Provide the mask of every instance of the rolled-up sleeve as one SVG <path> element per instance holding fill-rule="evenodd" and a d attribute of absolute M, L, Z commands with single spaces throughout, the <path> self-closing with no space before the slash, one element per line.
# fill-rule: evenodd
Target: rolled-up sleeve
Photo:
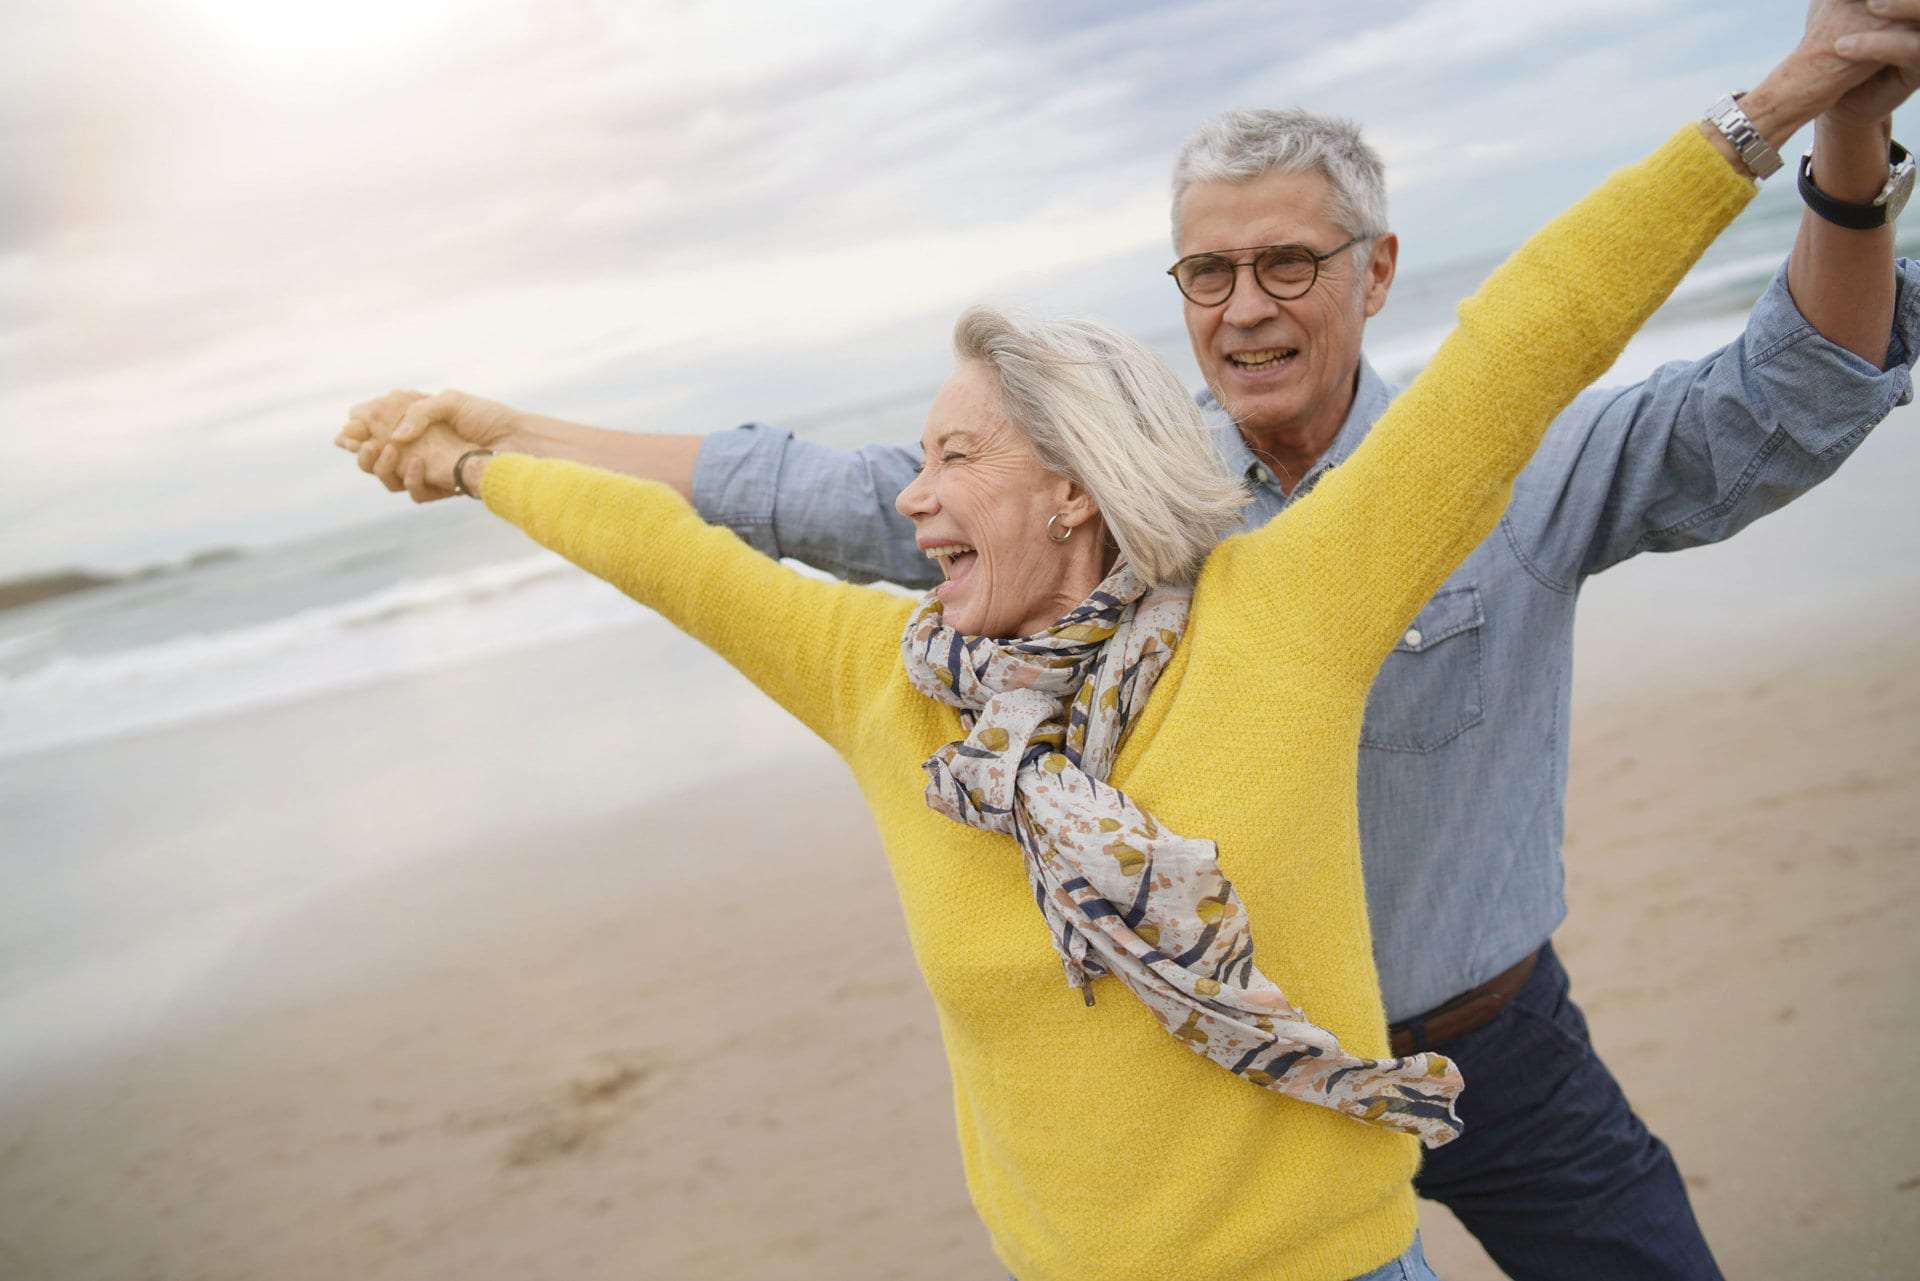
<path fill-rule="evenodd" d="M 694 473 L 694 507 L 706 521 L 727 527 L 768 556 L 794 559 L 852 582 L 889 581 L 911 587 L 930 586 L 940 578 L 937 570 L 917 549 L 912 523 L 894 511 L 894 499 L 915 474 L 916 454 L 901 446 L 869 445 L 846 451 L 795 437 L 790 431 L 754 424 L 710 435 L 702 443 Z"/>
<path fill-rule="evenodd" d="M 1825 338 L 1803 317 L 1788 291 L 1784 265 L 1755 306 L 1738 339 L 1701 360 L 1665 364 L 1640 385 L 1589 392 L 1575 401 L 1551 430 L 1509 512 L 1509 526 L 1537 578 L 1571 591 L 1581 579 L 1645 551 L 1669 551 L 1723 540 L 1829 477 L 1893 408 L 1912 400 L 1911 368 L 1920 342 L 1920 266 L 1905 258 L 1896 263 L 1896 298 L 1886 366 L 1878 368 Z"/>

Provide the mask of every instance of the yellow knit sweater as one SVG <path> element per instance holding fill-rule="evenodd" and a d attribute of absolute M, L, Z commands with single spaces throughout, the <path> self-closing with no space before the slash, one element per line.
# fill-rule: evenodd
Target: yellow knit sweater
<path fill-rule="evenodd" d="M 1404 1252 L 1415 1230 L 1415 1140 L 1253 1087 L 1174 1040 L 1112 979 L 1099 980 L 1093 1007 L 1065 984 L 1013 840 L 947 821 L 924 805 L 922 759 L 962 733 L 955 711 L 915 693 L 903 675 L 898 643 L 911 603 L 893 594 L 800 576 L 701 520 L 668 488 L 566 463 L 502 455 L 485 471 L 484 496 L 491 509 L 706 642 L 834 747 L 851 766 L 882 834 L 918 961 L 936 1005 L 950 1066 L 958 1136 L 971 1196 L 1005 1265 L 1023 1281 L 1344 1281 Z M 1357 748 L 1366 691 L 1395 638 L 1451 570 L 1495 525 L 1516 475 L 1555 413 L 1613 362 L 1621 347 L 1753 192 L 1691 125 L 1535 236 L 1460 310 L 1461 326 L 1348 461 L 1268 526 L 1220 544 L 1198 578 L 1188 631 L 1117 761 L 1111 780 L 1173 831 L 1212 839 L 1251 916 L 1265 974 L 1355 1054 L 1385 1056 L 1388 1046 L 1363 897 L 1356 805 Z M 846 929 L 831 903 L 819 903 L 822 929 Z"/>

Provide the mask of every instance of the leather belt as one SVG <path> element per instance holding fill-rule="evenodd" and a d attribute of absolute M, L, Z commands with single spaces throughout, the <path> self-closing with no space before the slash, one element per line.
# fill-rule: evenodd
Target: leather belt
<path fill-rule="evenodd" d="M 1405 1057 L 1434 1045 L 1474 1031 L 1489 1023 L 1524 985 L 1535 967 L 1540 953 L 1535 952 L 1483 984 L 1457 996 L 1423 1014 L 1393 1025 L 1389 1028 L 1391 1052 L 1395 1057 Z"/>

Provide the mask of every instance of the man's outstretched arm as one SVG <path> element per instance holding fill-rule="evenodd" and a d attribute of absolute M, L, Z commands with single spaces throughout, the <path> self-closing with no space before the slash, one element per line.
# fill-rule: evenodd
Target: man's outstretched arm
<path fill-rule="evenodd" d="M 918 470 L 918 451 L 899 446 L 871 444 L 847 451 L 805 440 L 781 429 L 752 425 L 703 437 L 694 475 L 693 500 L 703 519 L 726 526 L 770 556 L 791 558 L 852 582 L 888 581 L 915 588 L 934 586 L 943 576 L 918 548 L 912 523 L 895 511 L 894 501 Z"/>
<path fill-rule="evenodd" d="M 401 448 L 418 440 L 430 425 L 444 425 L 472 446 L 541 457 L 560 458 L 667 484 L 691 500 L 701 436 L 634 433 L 604 429 L 525 411 L 461 391 L 446 391 L 435 395 L 399 390 L 354 406 L 334 443 L 355 453 L 362 469 L 376 476 L 392 492 L 408 488 L 401 473 Z M 417 501 L 436 501 L 454 492 L 428 483 L 408 489 Z"/>
<path fill-rule="evenodd" d="M 1804 215 L 1791 259 L 1753 309 L 1743 334 L 1728 346 L 1698 361 L 1670 363 L 1633 388 L 1590 391 L 1565 414 L 1530 468 L 1509 515 L 1517 549 L 1536 576 L 1566 591 L 1588 576 L 1645 551 L 1668 551 L 1722 540 L 1830 476 L 1888 413 L 1913 395 L 1909 367 L 1920 352 L 1920 266 L 1894 259 L 1892 228 L 1858 232 L 1808 213 Z M 1815 181 L 1837 199 L 1871 199 L 1889 177 L 1885 115 L 1864 122 L 1831 112 L 1816 124 Z M 1896 102 L 1908 92 L 1905 81 L 1893 81 Z"/>
<path fill-rule="evenodd" d="M 453 492 L 418 477 L 411 486 L 402 472 L 402 451 L 434 423 L 445 426 L 474 447 L 564 459 L 667 484 L 692 501 L 704 520 L 727 526 L 770 557 L 790 557 L 851 582 L 885 581 L 925 588 L 939 581 L 939 572 L 917 549 L 911 524 L 895 511 L 892 502 L 917 469 L 917 453 L 900 446 L 872 445 L 846 451 L 795 438 L 783 430 L 753 426 L 707 436 L 654 434 L 609 430 L 530 413 L 463 392 L 424 393 L 397 391 L 355 406 L 335 442 L 392 491 L 406 490 L 420 503 L 447 497 Z"/>

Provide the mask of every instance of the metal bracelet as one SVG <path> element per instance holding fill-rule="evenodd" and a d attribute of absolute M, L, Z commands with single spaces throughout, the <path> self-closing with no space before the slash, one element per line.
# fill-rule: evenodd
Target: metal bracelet
<path fill-rule="evenodd" d="M 1737 91 L 1716 101 L 1703 118 L 1721 132 L 1756 179 L 1764 179 L 1781 169 L 1783 162 L 1778 152 L 1757 130 L 1738 102 L 1744 91 Z"/>
<path fill-rule="evenodd" d="M 473 457 L 493 457 L 495 452 L 490 449 L 481 448 L 467 451 L 458 458 L 452 470 L 455 493 L 478 499 L 477 495 L 467 488 L 463 480 L 463 467 Z"/>

